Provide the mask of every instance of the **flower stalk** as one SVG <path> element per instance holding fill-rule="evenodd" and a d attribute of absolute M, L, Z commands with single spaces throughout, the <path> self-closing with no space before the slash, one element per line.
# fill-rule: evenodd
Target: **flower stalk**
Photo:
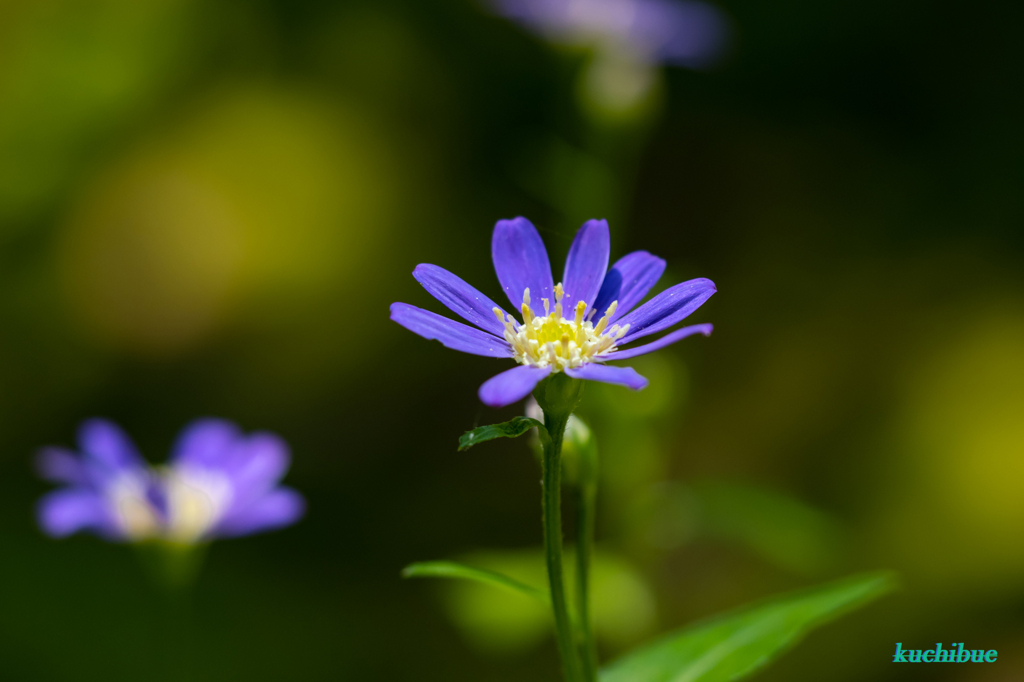
<path fill-rule="evenodd" d="M 583 667 L 567 605 L 563 568 L 563 550 L 561 516 L 561 475 L 562 469 L 561 454 L 566 425 L 579 400 L 582 389 L 582 382 L 574 380 L 563 374 L 556 374 L 539 384 L 534 395 L 544 413 L 544 420 L 549 436 L 543 443 L 542 476 L 542 511 L 546 564 L 558 646 L 563 665 L 564 676 L 567 682 L 585 682 Z"/>
<path fill-rule="evenodd" d="M 544 446 L 542 484 L 543 488 L 542 507 L 546 564 L 558 646 L 567 682 L 583 682 L 581 663 L 576 646 L 566 601 L 563 570 L 563 551 L 561 517 L 561 447 L 567 417 L 560 419 L 551 419 L 545 413 L 545 424 L 552 438 Z"/>

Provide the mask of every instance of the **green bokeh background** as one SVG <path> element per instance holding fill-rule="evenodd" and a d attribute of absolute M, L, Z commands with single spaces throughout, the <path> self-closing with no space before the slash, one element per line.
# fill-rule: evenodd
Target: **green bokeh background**
<path fill-rule="evenodd" d="M 622 117 L 600 113 L 579 96 L 588 53 L 552 47 L 467 0 L 288 1 L 280 0 L 0 0 L 0 678 L 15 680 L 281 680 L 554 681 L 558 670 L 553 642 L 519 633 L 524 646 L 497 649 L 465 626 L 504 607 L 437 584 L 399 580 L 399 569 L 414 560 L 469 556 L 522 563 L 540 543 L 538 470 L 524 442 L 499 442 L 456 453 L 461 431 L 520 412 L 484 408 L 474 396 L 480 383 L 505 366 L 425 342 L 388 321 L 387 305 L 398 299 L 440 311 L 409 275 L 417 262 L 439 263 L 499 300 L 488 253 L 495 219 L 525 214 L 540 228 L 558 271 L 574 233 L 586 217 L 610 218 L 614 256 L 645 248 L 669 261 L 666 283 L 709 276 L 720 290 L 692 319 L 715 322 L 715 331 L 634 363 L 653 383 L 645 393 L 588 386 L 582 411 L 600 442 L 604 471 L 597 544 L 634 582 L 610 590 L 650 596 L 653 611 L 603 644 L 606 658 L 645 636 L 766 595 L 864 569 L 893 568 L 903 575 L 904 591 L 817 633 L 758 680 L 1009 680 L 1024 677 L 1024 159 L 1021 10 L 1008 3 L 722 2 L 736 30 L 730 55 L 711 72 L 664 70 L 645 106 Z M 48 488 L 32 473 L 32 455 L 41 444 L 72 444 L 76 425 L 90 415 L 116 419 L 154 462 L 162 459 L 182 424 L 210 414 L 281 434 L 294 448 L 289 483 L 308 496 L 309 517 L 287 531 L 215 544 L 187 605 L 168 603 L 130 549 L 86 537 L 50 541 L 33 525 L 33 502 Z M 953 642 L 1001 652 L 996 666 L 891 666 L 896 641 L 918 648 Z"/>

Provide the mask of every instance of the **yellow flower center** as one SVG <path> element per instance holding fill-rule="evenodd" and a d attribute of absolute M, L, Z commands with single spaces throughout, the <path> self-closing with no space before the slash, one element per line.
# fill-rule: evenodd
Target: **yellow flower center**
<path fill-rule="evenodd" d="M 544 316 L 537 316 L 530 306 L 531 301 L 528 287 L 524 292 L 522 307 L 523 320 L 522 325 L 510 315 L 504 316 L 499 307 L 492 310 L 505 327 L 504 337 L 513 349 L 516 361 L 522 364 L 540 367 L 551 367 L 553 372 L 579 367 L 615 350 L 617 341 L 623 337 L 629 329 L 629 325 L 606 327 L 617 306 L 617 301 L 613 302 L 596 325 L 587 319 L 587 303 L 581 300 L 576 306 L 573 320 L 563 317 L 562 300 L 564 296 L 563 286 L 559 284 L 554 287 L 555 297 L 554 310 L 550 309 L 550 300 L 543 298 Z"/>
<path fill-rule="evenodd" d="M 165 473 L 168 515 L 165 533 L 169 541 L 181 544 L 193 544 L 200 541 L 211 528 L 220 520 L 232 497 L 232 488 L 227 478 L 221 474 L 195 467 L 177 466 L 168 469 Z"/>

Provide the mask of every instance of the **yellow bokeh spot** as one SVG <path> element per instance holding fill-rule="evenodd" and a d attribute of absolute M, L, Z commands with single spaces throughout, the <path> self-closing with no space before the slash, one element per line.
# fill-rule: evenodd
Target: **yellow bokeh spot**
<path fill-rule="evenodd" d="M 232 320 L 248 314 L 261 322 L 292 313 L 303 304 L 350 286 L 368 271 L 372 249 L 384 243 L 392 219 L 398 174 L 391 172 L 387 147 L 365 118 L 342 105 L 312 95 L 252 85 L 228 89 L 194 107 L 175 124 L 135 148 L 94 179 L 71 211 L 60 242 L 60 269 L 73 305 L 92 334 L 107 344 L 145 354 L 172 355 L 203 342 Z"/>
<path fill-rule="evenodd" d="M 1014 539 L 1024 536 L 1024 320 L 1016 313 L 994 311 L 960 326 L 963 331 L 951 335 L 941 350 L 926 358 L 914 372 L 905 390 L 905 406 L 895 434 L 909 458 L 903 463 L 892 463 L 888 470 L 895 507 L 879 520 L 885 524 L 887 544 L 935 586 L 969 582 L 973 589 L 996 590 L 1003 584 L 1017 583 L 1024 568 L 1024 545 Z"/>

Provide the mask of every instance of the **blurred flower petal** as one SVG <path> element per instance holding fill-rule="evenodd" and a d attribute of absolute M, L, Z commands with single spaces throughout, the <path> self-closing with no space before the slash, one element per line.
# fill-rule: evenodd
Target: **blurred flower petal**
<path fill-rule="evenodd" d="M 171 462 L 184 462 L 207 465 L 212 464 L 223 458 L 230 452 L 229 447 L 242 435 L 237 426 L 225 420 L 213 419 L 202 419 L 192 423 L 181 434 L 172 451 Z"/>
<path fill-rule="evenodd" d="M 42 449 L 38 454 L 36 460 L 36 468 L 39 475 L 48 481 L 73 485 L 86 485 L 90 479 L 88 471 L 81 461 L 74 452 L 62 448 L 48 447 Z"/>
<path fill-rule="evenodd" d="M 83 422 L 78 433 L 78 439 L 81 450 L 86 457 L 95 461 L 114 471 L 125 468 L 142 466 L 144 462 L 129 437 L 115 424 L 109 421 L 100 419 L 94 419 Z"/>
<path fill-rule="evenodd" d="M 282 439 L 272 433 L 255 433 L 235 444 L 227 470 L 232 478 L 234 486 L 232 504 L 236 506 L 243 506 L 273 488 L 286 473 L 290 465 L 290 454 L 288 446 Z"/>
<path fill-rule="evenodd" d="M 247 507 L 241 508 L 218 524 L 215 531 L 221 537 L 234 537 L 272 530 L 293 524 L 304 515 L 306 507 L 303 497 L 293 490 L 286 488 L 278 488 Z"/>
<path fill-rule="evenodd" d="M 91 530 L 105 536 L 118 535 L 104 498 L 92 491 L 76 488 L 70 488 L 50 493 L 40 500 L 37 510 L 38 521 L 44 532 L 53 537 L 64 537 L 81 530 Z"/>
<path fill-rule="evenodd" d="M 729 25 L 722 11 L 710 4 L 693 0 L 493 0 L 497 12 L 556 42 L 573 45 L 589 45 L 606 48 L 627 49 L 652 63 L 665 62 L 693 68 L 706 67 L 720 57 L 729 39 Z"/>
<path fill-rule="evenodd" d="M 290 459 L 287 444 L 272 433 L 243 434 L 233 423 L 216 419 L 201 419 L 187 426 L 177 440 L 169 466 L 151 469 L 140 462 L 118 468 L 98 462 L 93 466 L 111 469 L 104 476 L 91 475 L 90 460 L 99 456 L 110 462 L 123 462 L 127 438 L 119 428 L 104 420 L 90 420 L 80 430 L 91 450 L 76 461 L 72 453 L 51 447 L 41 453 L 39 466 L 45 475 L 75 484 L 44 496 L 38 507 L 39 524 L 45 532 L 58 538 L 82 530 L 90 530 L 108 539 L 138 542 L 153 539 L 189 546 L 222 535 L 241 535 L 286 525 L 300 518 L 304 510 L 304 501 L 297 492 L 276 486 L 288 467 Z"/>

